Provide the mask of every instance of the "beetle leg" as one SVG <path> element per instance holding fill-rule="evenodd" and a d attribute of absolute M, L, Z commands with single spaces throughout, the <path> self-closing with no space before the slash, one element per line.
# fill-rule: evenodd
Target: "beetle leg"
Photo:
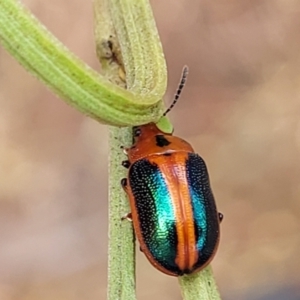
<path fill-rule="evenodd" d="M 224 217 L 224 215 L 223 214 L 219 212 L 218 214 L 219 218 L 219 222 L 221 223 Z"/>
<path fill-rule="evenodd" d="M 121 218 L 122 221 L 126 219 L 127 220 L 131 222 L 132 222 L 132 215 L 133 214 L 129 213 L 125 215 Z"/>
<path fill-rule="evenodd" d="M 127 178 L 123 178 L 122 180 L 121 178 L 121 184 L 124 190 L 127 192 Z"/>
<path fill-rule="evenodd" d="M 139 248 L 142 253 L 143 251 L 141 245 Z"/>
<path fill-rule="evenodd" d="M 122 149 L 124 154 L 127 155 L 128 153 L 128 148 L 127 148 L 123 146 L 119 147 Z"/>
<path fill-rule="evenodd" d="M 135 138 L 140 136 L 141 134 L 141 130 L 140 126 L 134 126 L 133 129 L 133 135 Z"/>
<path fill-rule="evenodd" d="M 128 169 L 129 168 L 131 164 L 130 164 L 129 160 L 126 160 L 122 161 L 122 166 Z"/>

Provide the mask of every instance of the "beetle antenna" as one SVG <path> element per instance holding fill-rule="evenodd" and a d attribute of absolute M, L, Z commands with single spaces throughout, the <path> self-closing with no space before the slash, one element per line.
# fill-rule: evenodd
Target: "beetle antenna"
<path fill-rule="evenodd" d="M 185 65 L 183 68 L 180 82 L 178 88 L 176 92 L 172 103 L 169 107 L 163 114 L 162 116 L 165 116 L 170 112 L 177 102 L 184 87 L 187 79 L 189 68 L 188 70 L 188 66 Z"/>

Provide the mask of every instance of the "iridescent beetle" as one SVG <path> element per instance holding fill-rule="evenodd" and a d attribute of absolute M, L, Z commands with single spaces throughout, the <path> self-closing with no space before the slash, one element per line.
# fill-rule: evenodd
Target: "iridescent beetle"
<path fill-rule="evenodd" d="M 123 179 L 121 183 L 130 200 L 131 213 L 127 217 L 132 219 L 135 233 L 139 241 L 141 250 L 146 256 L 152 265 L 159 270 L 168 275 L 177 276 L 194 273 L 204 268 L 212 259 L 218 247 L 220 234 L 219 225 L 223 217 L 217 210 L 213 194 L 211 190 L 207 168 L 203 159 L 195 153 L 191 145 L 182 139 L 159 129 L 155 123 L 151 123 L 133 128 L 134 144 L 131 148 L 125 149 L 128 159 L 122 163 L 124 167 L 129 168 L 128 177 Z M 181 81 L 173 102 L 163 115 L 163 117 L 173 108 L 179 97 L 186 80 L 188 70 L 186 66 L 183 71 Z"/>

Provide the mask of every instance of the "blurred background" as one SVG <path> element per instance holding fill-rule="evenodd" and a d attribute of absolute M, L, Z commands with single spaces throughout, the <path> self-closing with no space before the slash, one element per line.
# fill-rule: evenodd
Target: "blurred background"
<path fill-rule="evenodd" d="M 170 115 L 174 123 L 176 134 L 190 141 L 207 163 L 218 208 L 224 215 L 221 242 L 218 253 L 212 264 L 223 300 L 300 300 L 300 294 L 300 117 L 300 2 L 291 0 L 233 0 L 229 1 L 189 0 L 151 0 L 168 64 L 169 80 L 165 101 L 170 104 L 179 80 L 183 64 L 190 65 L 189 78 L 180 101 Z M 105 299 L 107 275 L 107 185 L 108 129 L 72 109 L 46 89 L 43 85 L 27 73 L 1 48 L 0 57 L 0 300 L 48 300 Z M 93 39 L 93 17 L 92 4 L 84 0 L 25 0 L 26 6 L 68 47 L 94 69 L 99 70 Z M 137 275 L 138 299 L 148 300 L 152 299 L 181 300 L 177 279 L 158 273 L 137 250 Z"/>

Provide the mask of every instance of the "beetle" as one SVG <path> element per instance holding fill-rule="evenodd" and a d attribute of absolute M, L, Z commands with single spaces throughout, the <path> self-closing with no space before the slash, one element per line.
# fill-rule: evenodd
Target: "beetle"
<path fill-rule="evenodd" d="M 220 235 L 220 223 L 223 217 L 217 210 L 213 194 L 210 185 L 208 172 L 204 160 L 197 154 L 189 143 L 182 139 L 162 130 L 154 123 L 133 127 L 134 146 L 124 150 L 129 160 L 122 161 L 122 165 L 128 169 L 128 177 L 122 179 L 121 183 L 129 199 L 131 211 L 126 217 L 132 220 L 135 234 L 140 244 L 140 248 L 154 267 L 166 274 L 174 276 L 180 276 L 197 272 L 207 266 L 214 256 L 218 247 Z M 185 66 L 180 84 L 172 104 L 163 115 L 164 116 L 170 111 L 177 101 L 186 80 L 188 70 Z"/>

